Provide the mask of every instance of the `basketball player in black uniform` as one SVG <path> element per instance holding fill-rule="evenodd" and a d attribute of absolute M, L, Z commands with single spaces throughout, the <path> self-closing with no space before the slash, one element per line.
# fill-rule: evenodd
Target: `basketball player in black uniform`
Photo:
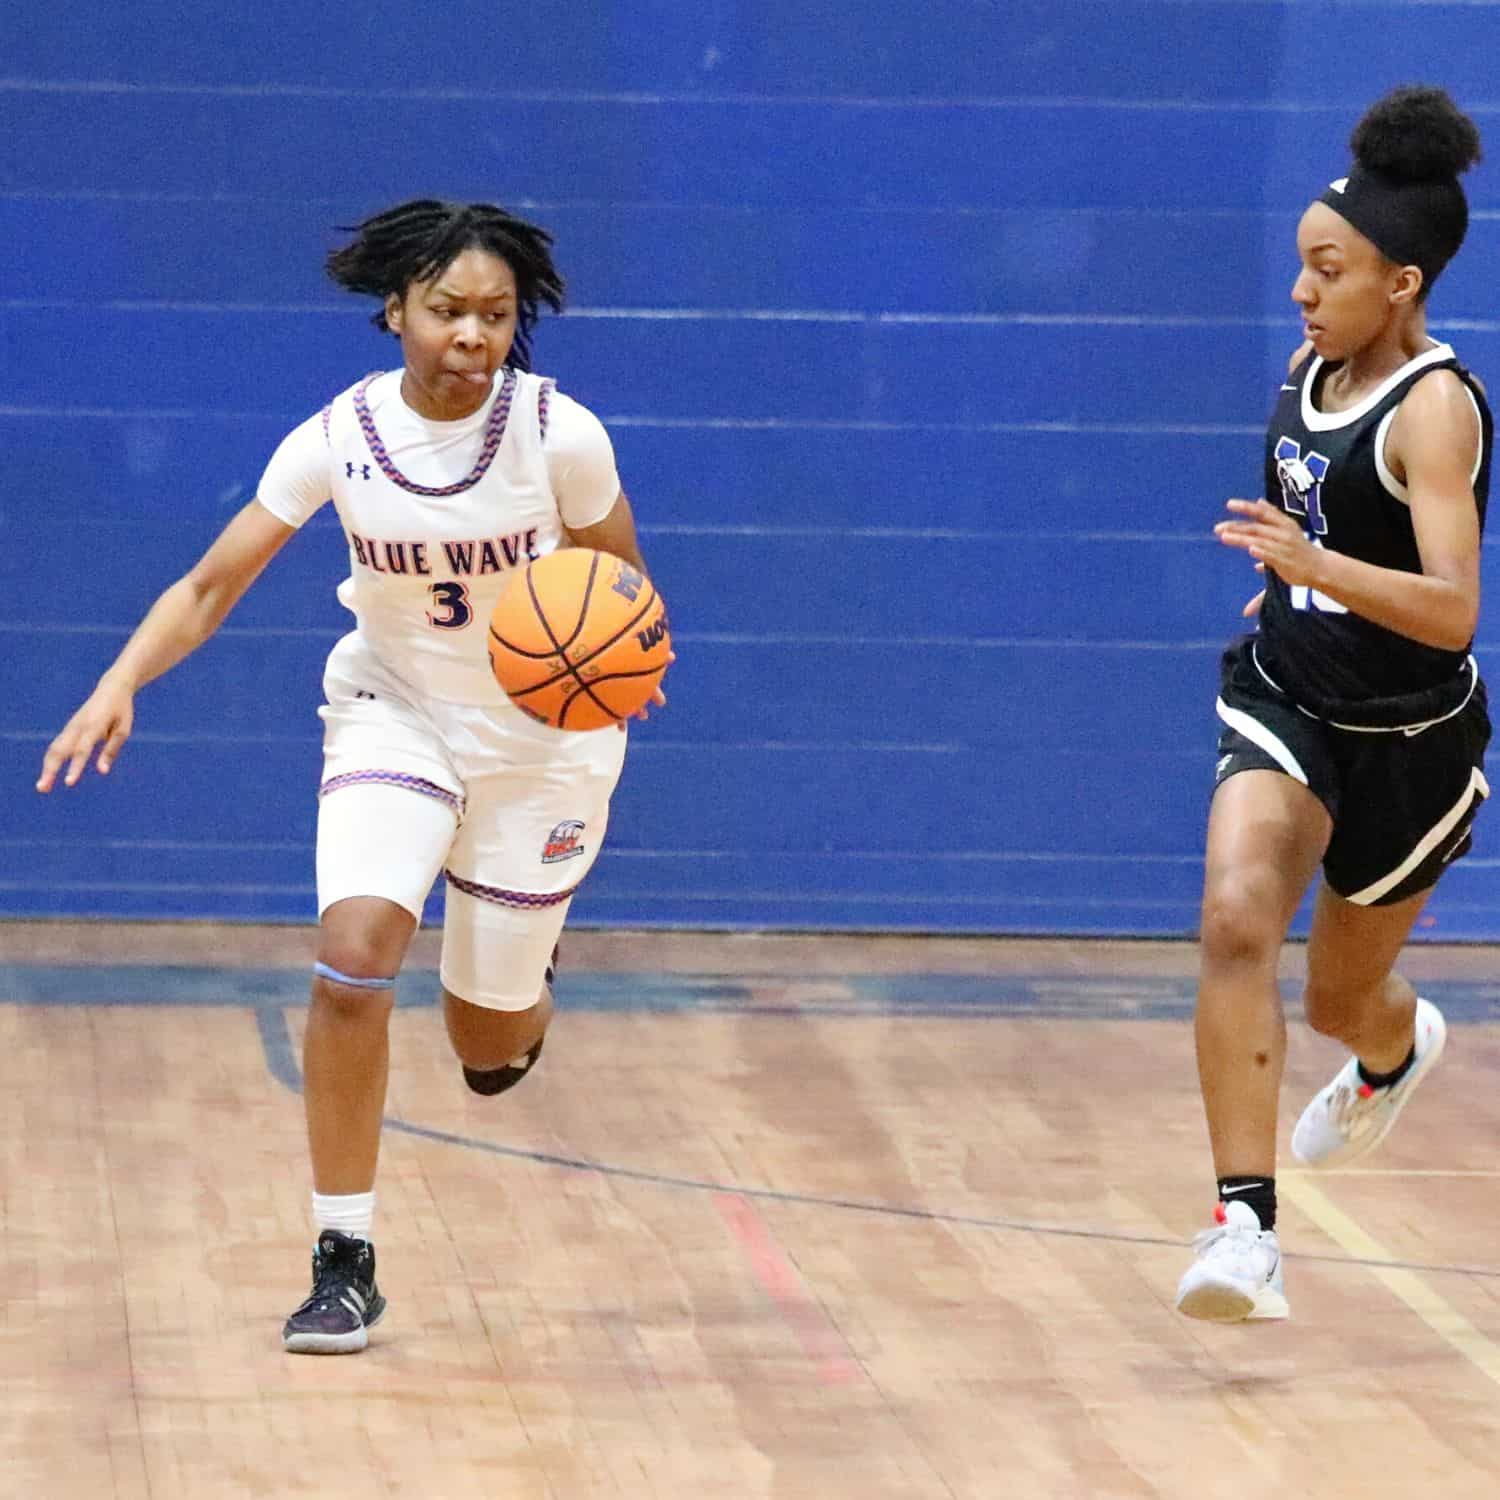
<path fill-rule="evenodd" d="M 1378 1144 L 1444 1047 L 1443 1016 L 1391 968 L 1440 873 L 1469 848 L 1471 824 L 1488 791 L 1481 763 L 1490 732 L 1484 687 L 1469 652 L 1479 609 L 1479 553 L 1490 469 L 1492 421 L 1482 386 L 1426 328 L 1426 295 L 1465 235 L 1468 213 L 1458 176 L 1480 157 L 1478 131 L 1440 89 L 1401 88 L 1372 106 L 1351 138 L 1355 165 L 1303 214 L 1297 236 L 1301 267 L 1291 291 L 1306 324 L 1268 428 L 1264 500 L 1231 500 L 1217 538 L 1248 553 L 1265 575 L 1257 629 L 1223 657 L 1217 778 L 1208 827 L 1196 1036 L 1199 1070 L 1219 1188 L 1217 1227 L 1202 1234 L 1176 1297 L 1182 1313 L 1219 1322 L 1288 1315 L 1274 1217 L 1277 1107 L 1286 1033 L 1276 980 L 1279 949 L 1305 891 L 1322 866 L 1307 952 L 1307 1021 L 1351 1050 L 1349 1062 L 1304 1111 L 1293 1133 L 1293 1153 L 1309 1166 L 1348 1162 Z"/>

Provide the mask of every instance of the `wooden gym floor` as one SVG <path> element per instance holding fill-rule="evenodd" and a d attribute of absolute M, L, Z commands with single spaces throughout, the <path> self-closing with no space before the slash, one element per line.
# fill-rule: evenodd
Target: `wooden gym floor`
<path fill-rule="evenodd" d="M 422 934 L 400 991 L 377 1222 L 381 1282 L 391 1308 L 364 1356 L 318 1360 L 280 1352 L 279 1321 L 306 1292 L 310 1236 L 298 1062 L 311 930 L 0 923 L 0 1293 L 0 1495 L 18 1500 L 214 1500 L 218 1497 L 556 1497 L 1041 1500 L 1482 1497 L 1500 1494 L 1499 954 L 1481 949 L 1415 948 L 1405 968 L 1450 1014 L 1450 1054 L 1377 1157 L 1344 1172 L 1280 1176 L 1290 1323 L 1222 1328 L 1185 1321 L 1170 1306 L 1192 1232 L 1206 1224 L 1213 1186 L 1193 1068 L 1191 945 L 576 933 L 566 941 L 559 1013 L 540 1071 L 512 1095 L 485 1101 L 464 1090 L 431 1001 L 436 935 Z M 1340 1060 L 1335 1049 L 1293 1024 L 1283 1126 Z"/>

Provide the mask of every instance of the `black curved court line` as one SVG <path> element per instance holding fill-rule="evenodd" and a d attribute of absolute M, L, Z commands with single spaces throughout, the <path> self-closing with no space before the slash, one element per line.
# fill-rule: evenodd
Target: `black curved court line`
<path fill-rule="evenodd" d="M 833 1209 L 882 1217 L 1039 1236 L 1182 1249 L 1191 1247 L 1178 1238 L 1044 1224 L 715 1181 L 605 1163 L 563 1154 L 510 1146 L 436 1129 L 385 1115 L 382 1124 L 386 1130 L 490 1155 L 673 1189 L 728 1194 L 764 1202 Z M 292 1092 L 301 1095 L 302 1081 L 282 1009 L 257 1005 L 255 1015 L 269 1073 Z M 1283 1259 L 1340 1266 L 1463 1276 L 1500 1281 L 1500 1269 L 1468 1267 L 1299 1252 L 1283 1252 Z"/>

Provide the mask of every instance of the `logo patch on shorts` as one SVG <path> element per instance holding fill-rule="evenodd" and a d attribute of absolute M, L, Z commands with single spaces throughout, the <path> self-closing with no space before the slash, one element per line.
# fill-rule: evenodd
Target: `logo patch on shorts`
<path fill-rule="evenodd" d="M 1216 781 L 1222 780 L 1228 771 L 1233 761 L 1233 754 L 1231 753 L 1220 758 L 1217 763 L 1215 777 Z"/>
<path fill-rule="evenodd" d="M 582 821 L 570 820 L 557 824 L 546 838 L 541 858 L 541 863 L 557 863 L 583 854 L 586 850 L 582 838 L 585 825 Z"/>

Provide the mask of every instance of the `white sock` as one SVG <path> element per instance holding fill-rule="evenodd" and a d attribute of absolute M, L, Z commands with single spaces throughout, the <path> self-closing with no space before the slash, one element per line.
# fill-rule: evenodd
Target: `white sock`
<path fill-rule="evenodd" d="M 319 1232 L 329 1228 L 363 1240 L 370 1240 L 375 1201 L 374 1190 L 365 1193 L 342 1195 L 324 1195 L 314 1191 L 312 1195 L 313 1218 Z"/>

